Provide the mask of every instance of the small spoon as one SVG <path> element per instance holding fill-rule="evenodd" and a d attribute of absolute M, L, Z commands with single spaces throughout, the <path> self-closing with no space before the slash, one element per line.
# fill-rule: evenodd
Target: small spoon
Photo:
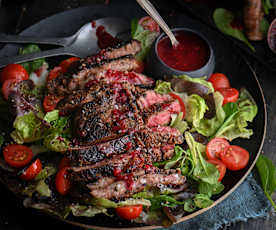
<path fill-rule="evenodd" d="M 92 27 L 91 23 L 88 23 L 81 27 L 81 28 L 76 34 L 71 37 L 65 38 L 55 38 L 58 40 L 50 39 L 51 43 L 50 44 L 57 44 L 61 45 L 59 41 L 64 41 L 64 47 L 28 54 L 15 56 L 10 57 L 0 58 L 0 68 L 5 66 L 11 63 L 21 63 L 37 59 L 42 58 L 61 55 L 70 55 L 80 57 L 82 58 L 96 53 L 99 49 L 97 42 L 96 28 Z M 113 18 L 109 17 L 96 20 L 95 21 L 97 27 L 101 25 L 104 26 L 107 32 L 114 36 L 124 32 L 129 29 L 129 22 L 121 18 Z M 44 39 L 43 42 L 49 44 L 49 38 L 48 40 Z"/>
<path fill-rule="evenodd" d="M 163 19 L 152 4 L 147 0 L 136 0 L 139 5 L 154 19 L 167 35 L 169 38 L 173 47 L 177 47 L 179 43 L 170 29 Z"/>

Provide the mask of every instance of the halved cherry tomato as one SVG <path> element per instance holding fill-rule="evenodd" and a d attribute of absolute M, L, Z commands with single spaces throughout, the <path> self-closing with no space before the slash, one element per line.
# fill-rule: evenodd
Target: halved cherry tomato
<path fill-rule="evenodd" d="M 249 159 L 249 152 L 243 148 L 239 146 L 233 145 L 231 145 L 226 148 L 225 147 L 225 151 L 221 152 L 220 157 L 222 161 L 226 166 L 229 170 L 233 170 L 234 171 L 239 170 L 245 168 L 248 163 Z"/>
<path fill-rule="evenodd" d="M 178 100 L 179 103 L 181 108 L 181 112 L 183 112 L 183 119 L 185 116 L 186 112 L 185 105 L 182 99 L 177 95 L 173 93 L 170 93 L 170 96 L 175 99 Z"/>
<path fill-rule="evenodd" d="M 214 165 L 215 165 L 218 170 L 220 174 L 218 181 L 221 181 L 223 178 L 226 172 L 226 168 L 225 164 L 221 161 L 217 159 L 210 159 L 212 160 L 208 160 L 208 162 Z"/>
<path fill-rule="evenodd" d="M 216 73 L 212 74 L 210 78 L 207 80 L 212 83 L 213 86 L 215 91 L 218 89 L 223 88 L 230 88 L 230 82 L 228 78 L 224 74 L 220 73 Z"/>
<path fill-rule="evenodd" d="M 53 80 L 54 79 L 60 75 L 60 74 L 64 72 L 63 71 L 62 67 L 58 66 L 56 67 L 54 67 L 50 72 L 47 78 L 47 81 Z"/>
<path fill-rule="evenodd" d="M 58 192 L 62 195 L 66 195 L 71 187 L 71 182 L 69 178 L 68 177 L 68 173 L 67 171 L 69 167 L 65 167 L 61 169 L 60 169 L 56 175 L 55 181 L 56 185 L 56 188 Z"/>
<path fill-rule="evenodd" d="M 67 157 L 63 157 L 59 164 L 59 167 L 57 168 L 62 169 L 65 167 L 68 167 L 70 164 L 70 162 L 68 158 Z"/>
<path fill-rule="evenodd" d="M 38 159 L 36 159 L 20 176 L 21 179 L 29 181 L 30 180 L 34 179 L 38 174 L 41 170 L 42 168 L 42 164 L 40 160 Z"/>
<path fill-rule="evenodd" d="M 77 57 L 72 57 L 67 59 L 66 59 L 62 61 L 59 65 L 62 69 L 63 72 L 65 73 L 68 69 L 71 64 L 81 59 Z"/>
<path fill-rule="evenodd" d="M 116 208 L 115 210 L 118 216 L 119 216 L 124 219 L 129 220 L 135 219 L 135 218 L 139 217 L 143 209 L 142 205 L 133 205 L 131 206 L 125 206 Z"/>
<path fill-rule="evenodd" d="M 8 165 L 9 165 L 12 167 L 18 168 L 26 166 L 31 160 L 33 156 L 32 150 L 28 147 L 23 145 L 14 144 L 10 144 L 4 148 L 3 151 L 3 156 Z"/>
<path fill-rule="evenodd" d="M 237 89 L 233 88 L 221 88 L 216 91 L 218 91 L 222 94 L 224 98 L 223 103 L 223 105 L 230 102 L 236 102 L 238 99 L 239 95 L 239 91 Z"/>
<path fill-rule="evenodd" d="M 28 73 L 24 67 L 18 64 L 8 64 L 2 71 L 0 77 L 0 79 L 1 83 L 5 83 L 3 82 L 10 79 L 17 79 L 21 81 L 22 80 L 27 80 L 29 78 L 29 74 Z"/>
<path fill-rule="evenodd" d="M 213 138 L 211 141 L 210 140 L 206 146 L 206 155 L 209 160 L 212 159 L 218 159 L 220 157 L 220 153 L 227 147 L 230 145 L 228 141 L 226 139 L 220 138 Z"/>
<path fill-rule="evenodd" d="M 142 17 L 139 21 L 138 23 L 146 30 L 148 30 L 154 32 L 160 32 L 160 28 L 158 24 L 154 21 L 154 19 L 149 16 L 144 16 L 146 17 Z"/>
<path fill-rule="evenodd" d="M 20 80 L 16 79 L 9 79 L 5 81 L 2 86 L 2 93 L 5 99 L 8 100 L 8 98 L 10 94 L 15 87 L 16 85 Z"/>
<path fill-rule="evenodd" d="M 55 109 L 58 103 L 63 97 L 52 95 L 48 95 L 44 97 L 43 103 L 43 107 L 45 112 L 49 112 Z"/>

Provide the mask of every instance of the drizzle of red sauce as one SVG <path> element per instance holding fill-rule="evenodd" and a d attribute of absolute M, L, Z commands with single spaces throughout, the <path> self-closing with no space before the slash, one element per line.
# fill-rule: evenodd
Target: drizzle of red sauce
<path fill-rule="evenodd" d="M 241 30 L 242 32 L 243 28 L 243 25 L 241 20 L 239 19 L 241 18 L 235 17 L 234 18 L 231 23 L 232 24 L 230 24 L 233 29 Z"/>
<path fill-rule="evenodd" d="M 91 26 L 92 28 L 96 28 L 96 22 L 95 21 L 91 21 Z"/>
<path fill-rule="evenodd" d="M 96 33 L 98 40 L 98 44 L 99 48 L 104 49 L 110 46 L 113 46 L 121 42 L 122 41 L 114 37 L 106 31 L 104 26 L 100 26 L 96 28 Z"/>
<path fill-rule="evenodd" d="M 132 144 L 131 142 L 127 142 L 126 145 L 126 150 L 127 152 L 130 148 L 131 150 Z"/>
<path fill-rule="evenodd" d="M 198 69 L 202 67 L 206 64 L 208 60 L 210 55 L 210 51 L 208 46 L 205 41 L 195 34 L 188 32 L 183 31 L 179 31 L 174 34 L 179 43 L 178 47 L 172 47 L 170 40 L 168 37 L 163 38 L 158 42 L 157 49 L 158 54 L 162 61 L 168 65 L 168 66 L 177 70 L 186 71 L 190 71 Z"/>

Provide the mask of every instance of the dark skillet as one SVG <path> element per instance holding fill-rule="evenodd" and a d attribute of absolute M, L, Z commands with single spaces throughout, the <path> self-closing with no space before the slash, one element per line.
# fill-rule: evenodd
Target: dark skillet
<path fill-rule="evenodd" d="M 232 87 L 239 88 L 246 87 L 253 96 L 258 106 L 258 113 L 254 121 L 250 126 L 254 131 L 254 135 L 249 140 L 245 139 L 238 139 L 232 143 L 240 145 L 247 149 L 250 153 L 250 158 L 248 166 L 243 170 L 236 172 L 227 173 L 222 182 L 225 186 L 224 193 L 217 197 L 213 206 L 219 203 L 235 190 L 239 184 L 243 181 L 254 166 L 256 160 L 262 148 L 265 135 L 267 118 L 266 109 L 263 93 L 256 76 L 245 60 L 240 55 L 230 41 L 224 39 L 222 35 L 191 19 L 184 15 L 175 15 L 167 20 L 172 27 L 183 27 L 183 26 L 197 30 L 204 34 L 211 44 L 214 49 L 216 64 L 215 71 L 225 73 L 230 79 Z M 88 7 L 80 8 L 58 14 L 45 19 L 23 31 L 21 35 L 44 36 L 66 36 L 74 33 L 79 27 L 87 22 L 98 18 L 114 16 L 123 17 L 130 21 L 131 18 L 136 17 L 138 18 L 144 15 L 143 11 L 136 5 L 134 1 L 116 1 L 112 1 L 111 5 L 107 6 L 101 5 L 93 5 Z M 116 217 L 112 218 L 104 216 L 97 216 L 94 218 L 76 218 L 70 216 L 66 221 L 72 224 L 88 228 L 98 229 L 109 228 L 133 228 L 137 229 L 138 225 L 116 219 Z M 0 52 L 0 56 L 7 55 L 16 55 L 18 46 L 8 45 Z M 187 220 L 206 211 L 208 209 L 202 209 L 181 219 L 181 221 Z M 58 57 L 47 60 L 52 65 L 58 63 L 63 57 Z M 0 116 L 0 124 L 2 131 L 5 123 L 4 116 Z M 143 229 L 156 228 L 156 226 L 139 226 Z M 47 220 L 45 216 L 40 218 L 44 221 Z M 12 209 L 17 207 L 8 207 Z"/>

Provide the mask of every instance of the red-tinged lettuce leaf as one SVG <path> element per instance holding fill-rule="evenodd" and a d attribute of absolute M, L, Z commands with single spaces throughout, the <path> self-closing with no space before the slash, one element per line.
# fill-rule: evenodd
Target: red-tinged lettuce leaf
<path fill-rule="evenodd" d="M 225 34 L 233 37 L 243 42 L 254 52 L 255 52 L 255 49 L 248 40 L 243 32 L 243 31 L 240 30 L 232 27 L 231 24 L 235 16 L 234 15 L 231 11 L 221 8 L 219 8 L 214 11 L 213 16 L 214 21 L 217 27 L 221 32 Z"/>

